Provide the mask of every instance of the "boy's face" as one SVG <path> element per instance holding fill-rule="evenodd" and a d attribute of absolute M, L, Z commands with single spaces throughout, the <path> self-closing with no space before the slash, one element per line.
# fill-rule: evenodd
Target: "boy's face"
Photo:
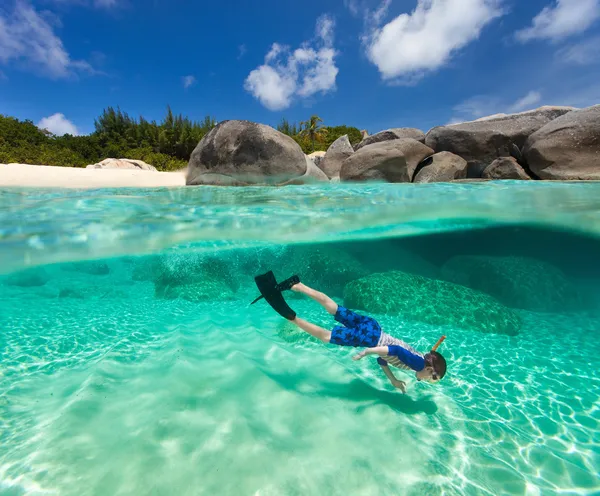
<path fill-rule="evenodd" d="M 417 380 L 421 381 L 425 381 L 434 384 L 440 381 L 436 374 L 432 366 L 426 366 L 423 370 L 416 372 Z"/>

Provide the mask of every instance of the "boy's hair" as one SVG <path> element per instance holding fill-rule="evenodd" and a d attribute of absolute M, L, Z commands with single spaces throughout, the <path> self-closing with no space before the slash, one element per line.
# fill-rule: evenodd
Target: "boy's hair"
<path fill-rule="evenodd" d="M 439 353 L 435 351 L 430 351 L 425 357 L 428 365 L 432 366 L 435 372 L 439 379 L 443 378 L 446 372 L 446 362 L 443 356 Z"/>

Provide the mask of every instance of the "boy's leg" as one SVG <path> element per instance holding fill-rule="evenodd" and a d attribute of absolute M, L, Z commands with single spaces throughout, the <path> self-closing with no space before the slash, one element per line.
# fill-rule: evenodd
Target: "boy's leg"
<path fill-rule="evenodd" d="M 306 321 L 300 318 L 296 317 L 292 322 L 309 334 L 325 343 L 329 343 L 331 338 L 331 332 L 327 330 L 316 325 Z"/>
<path fill-rule="evenodd" d="M 329 297 L 323 293 L 315 290 L 301 283 L 299 283 L 290 288 L 294 291 L 302 293 L 308 296 L 312 299 L 316 301 L 326 309 L 329 314 L 334 315 L 336 314 L 338 308 L 338 304 Z"/>

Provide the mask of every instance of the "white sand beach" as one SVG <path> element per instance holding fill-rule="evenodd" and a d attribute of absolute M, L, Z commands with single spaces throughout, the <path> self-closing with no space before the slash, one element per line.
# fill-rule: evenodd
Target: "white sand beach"
<path fill-rule="evenodd" d="M 169 172 L 161 172 L 127 169 L 94 169 L 15 164 L 0 164 L 0 186 L 42 187 L 65 188 L 91 188 L 114 187 L 142 187 L 185 186 L 185 171 Z"/>

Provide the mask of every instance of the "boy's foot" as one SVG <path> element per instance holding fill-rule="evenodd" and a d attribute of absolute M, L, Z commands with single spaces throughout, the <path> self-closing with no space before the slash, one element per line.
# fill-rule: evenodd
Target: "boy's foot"
<path fill-rule="evenodd" d="M 282 292 L 287 290 L 292 289 L 293 286 L 300 283 L 300 279 L 296 274 L 288 279 L 284 281 L 283 281 L 277 285 L 277 289 Z"/>

